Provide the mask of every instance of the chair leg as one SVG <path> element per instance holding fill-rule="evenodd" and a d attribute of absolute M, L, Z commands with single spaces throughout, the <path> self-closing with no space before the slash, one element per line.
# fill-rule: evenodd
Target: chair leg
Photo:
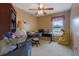
<path fill-rule="evenodd" d="M 38 47 L 38 43 L 36 43 L 36 47 Z"/>
<path fill-rule="evenodd" d="M 36 44 L 37 48 L 39 44 L 40 46 L 40 42 L 38 41 L 36 41 Z"/>
<path fill-rule="evenodd" d="M 40 42 L 38 41 L 33 40 L 32 46 L 35 45 L 36 45 L 37 48 L 39 44 L 40 46 Z"/>
<path fill-rule="evenodd" d="M 39 46 L 40 44 L 40 42 L 38 41 Z"/>

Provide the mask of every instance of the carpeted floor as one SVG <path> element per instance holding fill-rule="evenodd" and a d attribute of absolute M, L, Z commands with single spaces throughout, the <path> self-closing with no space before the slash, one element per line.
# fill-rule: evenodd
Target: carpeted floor
<path fill-rule="evenodd" d="M 56 42 L 49 43 L 49 41 L 47 40 L 40 40 L 40 45 L 38 47 L 34 46 L 33 45 L 32 52 L 32 56 L 73 56 L 74 55 L 72 51 L 73 50 L 69 48 L 64 46 L 60 45 Z"/>

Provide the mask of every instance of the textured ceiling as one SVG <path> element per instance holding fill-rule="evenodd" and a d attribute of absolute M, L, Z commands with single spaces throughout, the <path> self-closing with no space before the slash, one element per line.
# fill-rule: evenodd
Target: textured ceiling
<path fill-rule="evenodd" d="M 50 10 L 46 11 L 48 15 L 55 13 L 63 12 L 69 10 L 70 10 L 70 9 L 72 5 L 71 3 L 43 3 L 45 8 L 48 8 L 46 7 L 50 8 L 51 7 L 55 9 L 53 10 L 51 10 L 49 11 Z M 13 5 L 26 11 L 30 14 L 35 15 L 35 13 L 38 11 L 34 10 L 30 10 L 28 9 L 37 8 L 39 6 L 35 3 L 13 3 Z"/>

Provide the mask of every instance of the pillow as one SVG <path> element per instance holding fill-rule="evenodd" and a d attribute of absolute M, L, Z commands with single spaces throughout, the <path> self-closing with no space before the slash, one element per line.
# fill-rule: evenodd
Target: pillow
<path fill-rule="evenodd" d="M 6 39 L 7 41 L 8 37 L 4 36 L 5 37 L 2 39 Z"/>
<path fill-rule="evenodd" d="M 4 35 L 5 37 L 10 38 L 12 37 L 13 33 L 11 32 L 6 32 Z"/>
<path fill-rule="evenodd" d="M 16 38 L 16 35 L 12 35 L 12 38 Z"/>

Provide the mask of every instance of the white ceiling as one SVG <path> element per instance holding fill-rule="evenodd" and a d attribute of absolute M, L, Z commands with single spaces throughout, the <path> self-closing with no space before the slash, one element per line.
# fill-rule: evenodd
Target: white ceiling
<path fill-rule="evenodd" d="M 55 9 L 53 10 L 51 10 L 49 11 L 50 10 L 46 11 L 48 15 L 50 14 L 62 12 L 66 11 L 71 9 L 72 4 L 70 3 L 43 3 L 45 8 L 48 8 L 46 7 L 50 8 L 51 7 Z M 37 8 L 39 6 L 35 3 L 13 3 L 13 5 L 24 10 L 33 15 L 36 15 L 34 14 L 38 11 L 34 10 L 30 10 L 28 9 Z"/>

